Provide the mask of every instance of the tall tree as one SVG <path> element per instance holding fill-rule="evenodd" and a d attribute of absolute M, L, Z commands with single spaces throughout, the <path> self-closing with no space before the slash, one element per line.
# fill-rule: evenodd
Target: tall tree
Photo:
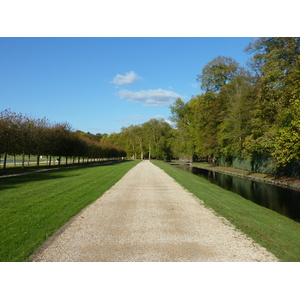
<path fill-rule="evenodd" d="M 226 156 L 241 157 L 247 155 L 245 149 L 245 140 L 252 132 L 256 127 L 256 121 L 255 116 L 257 113 L 257 106 L 255 85 L 254 87 L 251 83 L 252 77 L 238 76 L 234 81 L 227 85 L 223 91 L 223 96 L 228 98 L 226 110 L 225 114 L 220 124 L 218 135 L 218 139 L 220 143 L 220 152 Z"/>
<path fill-rule="evenodd" d="M 3 168 L 5 171 L 7 160 L 7 155 L 11 154 L 12 155 L 18 154 L 20 150 L 19 144 L 21 133 L 22 115 L 16 113 L 9 110 L 1 111 L 0 118 L 0 150 L 4 157 L 3 160 Z"/>
<path fill-rule="evenodd" d="M 172 132 L 172 138 L 171 142 L 172 150 L 177 158 L 182 159 L 187 159 L 192 160 L 195 154 L 195 144 L 194 142 L 195 138 L 193 125 L 194 115 L 193 109 L 190 107 L 189 102 L 185 103 L 179 98 L 174 102 L 174 104 L 170 106 L 171 114 L 170 120 L 175 123 L 176 128 Z"/>
<path fill-rule="evenodd" d="M 171 137 L 171 128 L 170 124 L 162 120 L 158 120 L 154 118 L 143 124 L 142 125 L 142 129 L 145 137 L 144 142 L 149 145 L 148 151 L 149 149 L 150 154 L 149 156 L 159 159 L 169 159 L 172 155 L 170 147 L 169 140 Z"/>
<path fill-rule="evenodd" d="M 256 70 L 259 76 L 258 81 L 260 88 L 259 99 L 261 114 L 261 126 L 265 129 L 257 139 L 265 140 L 268 139 L 270 151 L 280 166 L 284 166 L 293 159 L 298 158 L 298 141 L 297 136 L 300 131 L 298 111 L 300 95 L 299 84 L 300 86 L 300 37 L 293 38 L 287 37 L 277 37 L 265 38 L 267 37 L 254 40 L 247 49 L 247 51 L 254 54 L 252 61 L 255 66 L 258 66 Z"/>
<path fill-rule="evenodd" d="M 220 151 L 220 147 L 218 139 L 218 133 L 220 124 L 223 117 L 223 99 L 216 94 L 211 92 L 204 93 L 206 94 L 199 95 L 191 99 L 191 104 L 193 104 L 195 117 L 195 121 L 196 147 L 198 156 L 207 158 L 209 162 L 215 163 Z"/>
<path fill-rule="evenodd" d="M 245 71 L 235 60 L 229 57 L 222 56 L 218 56 L 210 62 L 204 66 L 202 70 L 202 74 L 197 76 L 197 81 L 201 82 L 201 89 L 207 92 L 220 92 L 223 86 L 234 80 L 238 75 L 244 75 Z"/>

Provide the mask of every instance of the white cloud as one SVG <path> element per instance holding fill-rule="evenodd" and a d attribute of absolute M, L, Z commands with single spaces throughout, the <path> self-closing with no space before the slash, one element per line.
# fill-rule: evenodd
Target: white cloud
<path fill-rule="evenodd" d="M 173 101 L 181 96 L 175 92 L 161 89 L 157 89 L 153 90 L 143 90 L 136 92 L 131 91 L 127 90 L 122 90 L 119 92 L 119 96 L 123 99 L 127 99 L 132 102 L 139 103 L 144 103 L 144 106 L 165 106 L 170 105 Z"/>
<path fill-rule="evenodd" d="M 129 72 L 124 75 L 117 74 L 111 82 L 117 85 L 121 85 L 132 84 L 136 82 L 137 80 L 141 79 L 135 72 L 131 71 L 132 72 Z"/>

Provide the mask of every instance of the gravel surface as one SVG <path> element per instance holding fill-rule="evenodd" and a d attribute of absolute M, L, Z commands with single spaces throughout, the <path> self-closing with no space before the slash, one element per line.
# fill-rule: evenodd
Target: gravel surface
<path fill-rule="evenodd" d="M 276 257 L 237 230 L 226 220 L 207 208 L 163 171 L 148 161 L 143 161 L 132 169 L 116 184 L 100 198 L 77 215 L 53 236 L 31 257 L 31 261 L 68 262 L 169 262 L 201 262 L 264 261 L 277 261 Z"/>

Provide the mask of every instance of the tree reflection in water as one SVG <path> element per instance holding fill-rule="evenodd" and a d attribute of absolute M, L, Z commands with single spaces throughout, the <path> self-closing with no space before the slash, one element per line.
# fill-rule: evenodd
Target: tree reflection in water
<path fill-rule="evenodd" d="M 225 189 L 240 195 L 245 198 L 260 205 L 275 211 L 296 221 L 300 222 L 300 191 L 298 191 L 269 184 L 258 182 L 243 178 L 233 176 L 209 170 L 188 166 L 179 165 L 178 167 L 186 170 L 194 174 L 206 179 L 215 184 Z"/>

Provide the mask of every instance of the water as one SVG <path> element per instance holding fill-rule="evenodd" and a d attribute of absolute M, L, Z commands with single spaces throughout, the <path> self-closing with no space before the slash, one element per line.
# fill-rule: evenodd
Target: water
<path fill-rule="evenodd" d="M 208 180 L 212 183 L 216 184 L 223 188 L 238 194 L 247 199 L 260 205 L 275 211 L 300 223 L 300 191 L 298 191 L 269 184 L 254 181 L 221 173 L 189 166 L 184 166 L 180 165 L 179 167 Z"/>

